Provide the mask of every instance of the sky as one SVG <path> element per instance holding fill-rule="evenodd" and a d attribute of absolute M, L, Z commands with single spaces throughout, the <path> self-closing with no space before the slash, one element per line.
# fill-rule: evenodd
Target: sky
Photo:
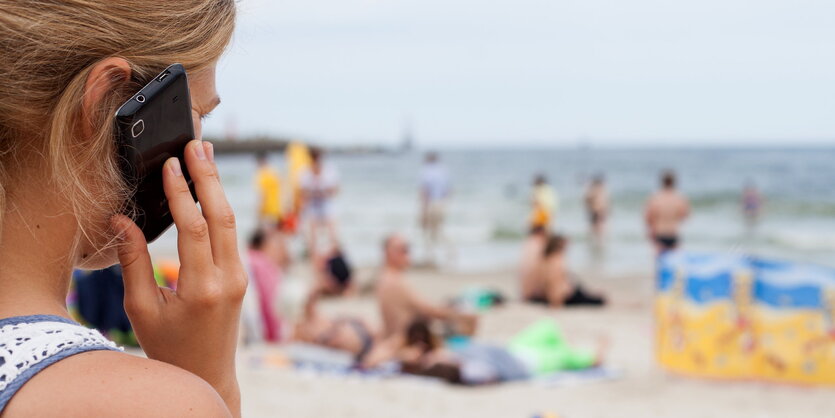
<path fill-rule="evenodd" d="M 303 139 L 327 145 L 397 145 L 408 130 L 420 147 L 521 146 L 731 145 L 835 145 L 835 3 L 831 0 L 388 0 L 242 0 L 233 45 L 218 66 L 218 87 L 223 103 L 205 123 L 206 136 L 221 136 L 231 131 L 240 138 L 262 135 Z"/>

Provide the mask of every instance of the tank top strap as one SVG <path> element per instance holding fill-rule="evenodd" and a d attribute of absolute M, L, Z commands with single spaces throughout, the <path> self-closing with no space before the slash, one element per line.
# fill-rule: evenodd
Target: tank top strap
<path fill-rule="evenodd" d="M 0 319 L 0 415 L 9 401 L 20 388 L 35 375 L 47 367 L 70 356 L 88 351 L 103 350 L 119 351 L 123 350 L 96 330 L 87 328 L 69 319 L 52 315 L 32 315 Z"/>

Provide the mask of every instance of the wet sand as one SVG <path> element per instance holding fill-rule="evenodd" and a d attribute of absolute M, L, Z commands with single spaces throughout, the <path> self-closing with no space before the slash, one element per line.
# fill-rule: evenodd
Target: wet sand
<path fill-rule="evenodd" d="M 651 311 L 652 280 L 649 273 L 628 276 L 588 277 L 585 281 L 588 287 L 605 290 L 612 302 L 606 309 L 551 310 L 522 304 L 515 300 L 515 285 L 511 271 L 485 274 L 456 274 L 414 270 L 409 276 L 427 297 L 439 301 L 475 284 L 497 287 L 513 299 L 508 304 L 483 314 L 477 338 L 500 343 L 506 341 L 524 326 L 542 318 L 549 317 L 557 320 L 570 342 L 591 348 L 603 337 L 610 342 L 606 365 L 623 373 L 619 380 L 577 384 L 573 386 L 548 387 L 536 382 L 513 383 L 487 387 L 461 388 L 422 379 L 403 377 L 379 380 L 329 375 L 317 375 L 258 364 L 252 360 L 274 352 L 277 348 L 259 345 L 241 348 L 239 361 L 239 375 L 244 403 L 244 416 L 251 417 L 530 417 L 544 413 L 554 413 L 561 417 L 719 417 L 734 416 L 757 417 L 792 417 L 835 416 L 835 392 L 830 388 L 813 388 L 755 382 L 732 382 L 692 379 L 669 374 L 656 365 L 653 356 L 653 323 Z M 369 296 L 325 301 L 322 307 L 325 312 L 359 314 L 377 323 L 376 307 Z M 297 268 L 294 277 L 305 277 L 304 268 Z M 373 277 L 373 271 L 364 271 L 361 278 Z"/>

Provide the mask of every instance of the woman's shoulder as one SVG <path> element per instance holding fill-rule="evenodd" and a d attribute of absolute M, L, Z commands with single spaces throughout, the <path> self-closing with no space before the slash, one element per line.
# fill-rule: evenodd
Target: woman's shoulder
<path fill-rule="evenodd" d="M 206 416 L 210 417 L 230 416 L 229 412 L 219 395 L 209 384 L 195 375 L 177 367 L 161 362 L 114 351 L 92 351 L 74 355 L 47 367 L 22 386 L 3 411 L 5 417 L 28 416 L 153 416 L 157 417 Z"/>

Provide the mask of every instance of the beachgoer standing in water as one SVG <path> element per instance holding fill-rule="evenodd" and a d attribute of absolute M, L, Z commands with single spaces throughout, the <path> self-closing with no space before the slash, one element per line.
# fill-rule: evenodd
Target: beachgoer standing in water
<path fill-rule="evenodd" d="M 450 245 L 443 231 L 443 225 L 448 197 L 450 196 L 451 186 L 447 170 L 439 161 L 438 153 L 431 152 L 426 155 L 425 162 L 420 174 L 420 189 L 421 211 L 420 222 L 424 237 L 427 262 L 433 266 L 436 262 L 435 258 L 436 246 L 440 243 Z"/>
<path fill-rule="evenodd" d="M 604 177 L 601 175 L 597 175 L 592 180 L 586 193 L 585 202 L 589 220 L 592 237 L 596 244 L 602 244 L 603 236 L 605 232 L 606 222 L 610 207 L 609 195 L 605 185 Z"/>
<path fill-rule="evenodd" d="M 676 177 L 672 171 L 665 171 L 661 177 L 661 189 L 651 196 L 646 205 L 645 218 L 648 234 L 656 249 L 659 254 L 677 248 L 680 242 L 679 231 L 681 224 L 690 214 L 690 204 L 686 197 L 676 190 Z"/>
<path fill-rule="evenodd" d="M 325 230 L 330 241 L 329 246 L 338 246 L 338 240 L 333 203 L 333 199 L 339 191 L 339 182 L 338 173 L 334 167 L 323 164 L 323 150 L 313 147 L 310 151 L 311 164 L 310 169 L 303 174 L 300 181 L 302 193 L 304 210 L 308 222 L 309 234 L 308 238 L 309 254 L 317 254 L 317 238 L 321 230 Z"/>
<path fill-rule="evenodd" d="M 532 195 L 532 213 L 530 219 L 530 229 L 543 228 L 549 231 L 555 223 L 555 220 L 559 201 L 557 193 L 548 183 L 546 177 L 542 174 L 538 174 L 534 180 Z"/>
<path fill-rule="evenodd" d="M 256 185 L 259 195 L 258 202 L 258 216 L 259 224 L 266 227 L 275 227 L 280 222 L 282 215 L 282 198 L 281 200 L 280 178 L 277 172 L 273 168 L 269 166 L 266 153 L 259 153 L 256 157 L 258 167 L 255 180 Z"/>
<path fill-rule="evenodd" d="M 760 217 L 763 199 L 761 194 L 753 182 L 749 182 L 744 188 L 742 196 L 742 205 L 743 215 L 748 224 L 752 225 L 756 223 Z"/>

